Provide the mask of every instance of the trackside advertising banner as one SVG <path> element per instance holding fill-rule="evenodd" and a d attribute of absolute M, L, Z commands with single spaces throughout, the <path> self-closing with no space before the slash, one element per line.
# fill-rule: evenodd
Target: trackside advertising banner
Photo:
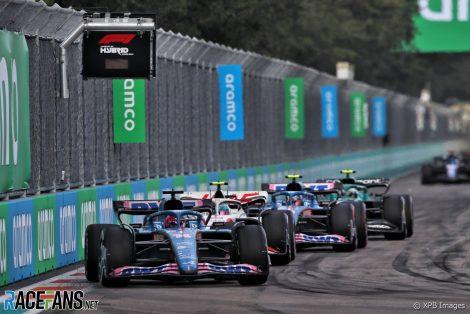
<path fill-rule="evenodd" d="M 463 52 L 470 51 L 470 41 L 464 39 L 470 37 L 470 13 L 468 0 L 416 0 L 419 7 L 419 11 L 414 17 L 414 23 L 417 30 L 413 43 L 419 52 Z"/>
<path fill-rule="evenodd" d="M 218 65 L 217 69 L 219 85 L 220 111 L 220 141 L 227 141 L 244 140 L 244 127 L 243 104 L 242 66 L 237 64 L 231 65 Z"/>
<path fill-rule="evenodd" d="M 379 137 L 384 137 L 387 133 L 387 122 L 386 99 L 383 97 L 376 97 L 372 99 L 372 132 L 374 136 Z"/>
<path fill-rule="evenodd" d="M 368 124 L 367 117 L 367 106 L 365 101 L 365 97 L 364 93 L 358 92 L 350 94 L 350 101 L 351 123 L 351 137 L 364 137 L 366 134 L 367 122 Z"/>
<path fill-rule="evenodd" d="M 337 86 L 322 86 L 321 89 L 322 127 L 322 138 L 335 138 L 339 136 L 338 110 L 337 105 Z"/>
<path fill-rule="evenodd" d="M 304 79 L 292 77 L 293 78 L 285 78 L 284 81 L 285 115 L 285 138 L 290 139 L 303 139 L 305 134 L 304 119 Z"/>
<path fill-rule="evenodd" d="M 29 99 L 29 53 L 27 44 L 23 34 L 4 31 L 0 31 L 0 192 L 5 192 L 9 190 L 15 190 L 27 188 L 31 173 Z"/>
<path fill-rule="evenodd" d="M 145 81 L 142 79 L 115 79 L 113 82 L 113 106 L 114 128 L 114 143 L 144 143 L 146 140 L 146 121 L 145 98 Z"/>

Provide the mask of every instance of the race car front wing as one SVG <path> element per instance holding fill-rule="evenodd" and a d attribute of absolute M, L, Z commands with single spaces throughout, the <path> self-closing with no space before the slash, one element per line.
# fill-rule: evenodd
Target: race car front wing
<path fill-rule="evenodd" d="M 127 266 L 121 267 L 116 269 L 109 274 L 109 277 L 113 278 L 122 277 L 150 277 L 162 275 L 165 276 L 176 276 L 196 278 L 201 277 L 209 277 L 213 275 L 234 275 L 259 274 L 263 273 L 256 266 L 249 264 L 219 265 L 208 263 L 198 263 L 198 269 L 197 274 L 191 275 L 181 275 L 179 268 L 177 263 L 170 263 L 153 267 Z"/>

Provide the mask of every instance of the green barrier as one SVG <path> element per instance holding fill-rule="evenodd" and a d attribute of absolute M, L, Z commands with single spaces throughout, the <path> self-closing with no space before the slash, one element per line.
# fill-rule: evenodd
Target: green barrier
<path fill-rule="evenodd" d="M 95 224 L 98 220 L 97 205 L 96 201 L 97 197 L 96 188 L 87 188 L 78 190 L 77 195 L 78 202 L 77 207 L 77 233 L 78 257 L 81 261 L 84 257 L 84 249 L 85 233 L 86 227 L 90 224 Z"/>
<path fill-rule="evenodd" d="M 33 242 L 33 248 L 35 264 L 35 273 L 39 274 L 56 268 L 55 243 L 55 223 L 58 223 L 58 217 L 55 216 L 56 195 L 53 194 L 49 195 L 43 195 L 39 196 L 34 199 L 34 222 L 35 238 Z"/>
<path fill-rule="evenodd" d="M 11 261 L 8 261 L 8 245 L 11 241 L 10 237 L 12 236 L 7 233 L 7 230 L 11 230 L 11 226 L 7 226 L 8 216 L 8 203 L 0 203 L 0 285 L 4 285 L 8 283 L 8 268 Z"/>
<path fill-rule="evenodd" d="M 150 179 L 146 181 L 147 199 L 152 200 L 158 199 L 161 197 L 160 188 L 160 184 L 158 179 Z"/>
<path fill-rule="evenodd" d="M 29 52 L 24 34 L 5 31 L 0 31 L 0 121 L 0 192 L 29 188 L 28 184 L 31 174 L 30 133 L 29 94 Z"/>

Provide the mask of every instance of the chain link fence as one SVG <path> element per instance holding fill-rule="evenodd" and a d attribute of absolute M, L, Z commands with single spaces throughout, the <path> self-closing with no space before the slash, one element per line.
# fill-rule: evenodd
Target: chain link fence
<path fill-rule="evenodd" d="M 81 74 L 82 52 L 79 40 L 69 48 L 69 77 L 70 99 L 60 98 L 61 81 L 59 58 L 59 44 L 81 21 L 83 12 L 62 8 L 56 5 L 49 7 L 42 2 L 23 0 L 0 0 L 0 29 L 22 32 L 26 35 L 30 54 L 30 96 L 32 175 L 29 194 L 141 179 L 232 169 L 296 161 L 334 154 L 458 138 L 461 134 L 449 128 L 449 122 L 457 118 L 451 111 L 435 104 L 420 104 L 417 99 L 355 81 L 339 81 L 334 77 L 300 65 L 161 30 L 157 33 L 157 78 L 146 81 L 147 141 L 141 144 L 113 144 L 113 120 L 112 80 L 100 79 L 83 80 Z M 217 72 L 217 64 L 241 64 L 243 68 L 245 136 L 244 141 L 224 142 L 219 140 L 219 106 Z M 384 138 L 375 137 L 370 134 L 362 138 L 351 138 L 350 133 L 350 114 L 349 98 L 352 91 L 365 93 L 367 100 L 378 95 L 387 97 L 388 111 L 388 136 Z M 288 140 L 284 138 L 284 90 L 283 81 L 284 77 L 303 77 L 305 81 L 305 108 L 306 134 L 303 140 Z M 321 121 L 320 86 L 327 85 L 338 85 L 340 136 L 335 139 L 322 139 L 321 134 Z M 426 107 L 424 130 L 418 131 L 415 112 L 419 104 Z M 438 126 L 433 128 L 434 117 Z"/>

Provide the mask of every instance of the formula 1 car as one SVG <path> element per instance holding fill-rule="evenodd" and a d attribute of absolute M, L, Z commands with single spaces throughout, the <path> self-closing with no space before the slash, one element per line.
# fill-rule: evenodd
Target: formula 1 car
<path fill-rule="evenodd" d="M 203 278 L 211 278 L 225 280 L 233 279 L 244 285 L 258 285 L 266 282 L 269 272 L 269 261 L 265 231 L 255 219 L 237 222 L 229 229 L 213 229 L 205 226 L 201 212 L 184 209 L 183 202 L 174 197 L 183 191 L 164 191 L 163 194 L 170 194 L 172 199 L 160 201 L 113 201 L 113 206 L 120 225 L 104 224 L 92 224 L 87 227 L 85 237 L 85 266 L 86 278 L 93 282 L 99 281 L 104 286 L 126 285 L 131 279 L 181 280 L 190 281 Z M 124 215 L 143 215 L 143 223 L 127 224 L 120 218 Z M 212 213 L 207 211 L 209 220 Z"/>
<path fill-rule="evenodd" d="M 198 211 L 201 209 L 209 209 L 212 213 L 206 224 L 213 229 L 231 228 L 235 222 L 251 219 L 259 221 L 265 230 L 268 244 L 268 251 L 272 265 L 284 265 L 295 259 L 295 240 L 292 235 L 294 229 L 292 212 L 286 211 L 265 211 L 261 216 L 259 208 L 265 205 L 269 196 L 266 191 L 229 191 L 223 192 L 221 187 L 229 184 L 225 182 L 212 182 L 209 186 L 216 186 L 218 190 L 214 191 L 188 192 L 182 195 L 181 199 L 186 206 L 193 200 L 193 210 Z"/>
<path fill-rule="evenodd" d="M 351 176 L 356 171 L 348 169 L 339 171 L 346 177 L 341 178 L 316 180 L 317 182 L 336 183 L 342 184 L 343 187 L 340 199 L 356 201 L 363 203 L 366 209 L 367 223 L 367 229 L 369 234 L 383 234 L 386 239 L 391 240 L 402 240 L 407 237 L 411 237 L 414 231 L 413 204 L 412 196 L 407 194 L 387 194 L 391 184 L 388 179 L 380 178 L 356 179 Z"/>
<path fill-rule="evenodd" d="M 448 155 L 434 157 L 433 161 L 422 166 L 421 171 L 421 180 L 422 184 L 441 183 L 455 183 L 470 182 L 470 155 L 467 153 L 456 154 L 450 151 Z"/>
<path fill-rule="evenodd" d="M 338 202 L 333 199 L 337 199 L 340 192 L 333 184 L 324 184 L 312 183 L 308 185 L 295 181 L 302 177 L 299 175 L 289 175 L 285 177 L 292 180 L 289 184 L 276 184 L 266 183 L 262 185 L 262 189 L 270 191 L 272 195 L 271 203 L 266 205 L 263 211 L 290 211 L 293 215 L 294 224 L 295 242 L 298 249 L 311 246 L 327 245 L 332 246 L 334 250 L 342 252 L 353 251 L 358 247 L 357 224 L 365 224 L 365 219 L 361 220 L 356 219 L 355 214 L 355 208 L 353 202 L 348 201 Z M 325 197 L 330 201 L 323 203 L 319 202 L 319 197 Z"/>

